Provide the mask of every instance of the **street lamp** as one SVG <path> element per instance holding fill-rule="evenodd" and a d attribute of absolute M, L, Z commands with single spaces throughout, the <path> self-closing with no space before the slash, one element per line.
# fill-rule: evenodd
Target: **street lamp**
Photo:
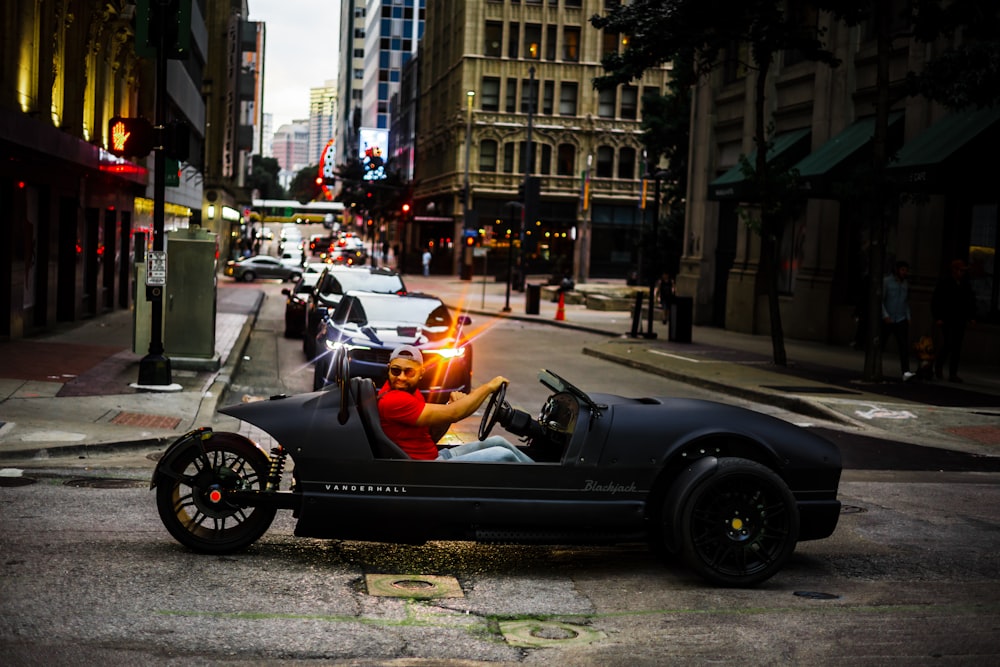
<path fill-rule="evenodd" d="M 472 125 L 472 114 L 475 91 L 467 90 L 467 114 L 465 146 L 463 202 L 463 213 L 464 217 L 463 234 L 474 227 L 471 209 L 470 164 Z M 472 275 L 473 253 L 471 247 L 465 246 L 463 251 L 464 255 L 464 268 L 461 278 L 471 280 Z"/>
<path fill-rule="evenodd" d="M 510 209 L 509 218 L 510 227 L 507 235 L 508 241 L 507 266 L 505 305 L 502 312 L 511 312 L 510 303 L 510 297 L 512 277 L 512 250 L 513 242 L 512 231 L 514 228 L 515 217 L 515 212 L 523 209 L 523 203 L 516 201 L 508 201 L 504 206 Z"/>
<path fill-rule="evenodd" d="M 652 176 L 655 182 L 654 207 L 652 233 L 652 241 L 650 245 L 650 287 L 647 331 L 644 337 L 653 339 L 657 336 L 653 330 L 653 325 L 655 301 L 655 289 L 659 271 L 658 242 L 658 226 L 660 215 L 660 206 L 661 194 L 660 185 L 662 179 L 670 175 L 666 170 L 657 170 Z"/>

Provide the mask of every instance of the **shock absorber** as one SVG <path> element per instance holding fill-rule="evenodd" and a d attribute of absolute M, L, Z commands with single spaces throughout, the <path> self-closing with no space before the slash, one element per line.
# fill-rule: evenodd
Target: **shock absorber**
<path fill-rule="evenodd" d="M 267 480 L 266 491 L 271 492 L 278 491 L 280 486 L 283 471 L 286 463 L 287 453 L 285 449 L 280 445 L 271 448 L 271 456 L 270 467 Z"/>

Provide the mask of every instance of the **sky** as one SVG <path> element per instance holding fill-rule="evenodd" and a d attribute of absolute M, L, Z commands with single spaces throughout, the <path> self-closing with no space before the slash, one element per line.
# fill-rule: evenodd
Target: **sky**
<path fill-rule="evenodd" d="M 273 131 L 295 120 L 308 118 L 310 88 L 322 86 L 328 80 L 335 80 L 339 46 L 340 0 L 248 0 L 249 20 L 266 23 L 264 102 L 264 113 L 273 114 Z"/>

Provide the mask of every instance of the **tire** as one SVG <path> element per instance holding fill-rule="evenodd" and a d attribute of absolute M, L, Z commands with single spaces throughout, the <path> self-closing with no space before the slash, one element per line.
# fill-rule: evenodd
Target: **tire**
<path fill-rule="evenodd" d="M 301 278 L 301 274 L 297 273 L 291 273 L 286 280 L 286 281 L 291 282 L 296 282 Z"/>
<path fill-rule="evenodd" d="M 797 504 L 794 497 L 782 479 L 770 469 L 756 462 L 738 458 L 721 458 L 714 472 L 696 486 L 686 498 L 681 513 L 681 554 L 685 562 L 701 576 L 713 583 L 735 587 L 751 587 L 768 579 L 782 568 L 794 552 L 798 537 L 799 519 Z"/>
<path fill-rule="evenodd" d="M 252 271 L 246 271 L 241 275 L 241 280 L 245 282 L 253 282 L 255 279 L 255 273 Z"/>
<path fill-rule="evenodd" d="M 264 490 L 271 465 L 267 456 L 246 439 L 236 434 L 216 433 L 204 441 L 193 441 L 169 463 L 169 472 L 158 470 L 156 481 L 156 499 L 159 515 L 169 533 L 183 545 L 196 552 L 214 554 L 224 554 L 242 550 L 257 540 L 267 531 L 276 514 L 276 508 L 258 507 L 244 508 L 228 504 L 224 496 L 226 490 Z M 221 500 L 213 503 L 208 494 L 217 490 L 224 492 Z"/>

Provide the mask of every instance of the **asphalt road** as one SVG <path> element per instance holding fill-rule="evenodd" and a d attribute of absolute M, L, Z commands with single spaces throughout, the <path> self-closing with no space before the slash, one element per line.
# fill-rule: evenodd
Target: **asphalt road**
<path fill-rule="evenodd" d="M 1000 476 L 963 466 L 882 471 L 877 464 L 847 469 L 840 491 L 845 510 L 833 538 L 801 544 L 788 567 L 756 590 L 710 588 L 681 565 L 661 562 L 643 546 L 587 548 L 496 546 L 441 541 L 417 547 L 295 538 L 293 517 L 283 512 L 264 538 L 244 553 L 221 557 L 193 555 L 174 542 L 160 524 L 148 483 L 156 451 L 131 451 L 90 459 L 53 460 L 26 472 L 35 484 L 0 487 L 0 653 L 7 664 L 301 664 L 557 664 L 576 665 L 749 664 L 885 665 L 994 664 L 1000 660 Z M 711 395 L 578 354 L 588 334 L 554 333 L 546 326 L 510 322 L 488 328 L 476 345 L 476 381 L 501 373 L 511 378 L 510 401 L 534 413 L 547 393 L 534 379 L 539 367 L 548 367 L 587 389 L 630 394 Z M 312 378 L 297 341 L 283 339 L 275 310 L 281 298 L 268 298 L 231 397 L 308 390 Z M 848 447 L 873 449 L 884 444 L 849 441 Z M 421 600 L 425 592 L 452 596 Z"/>

